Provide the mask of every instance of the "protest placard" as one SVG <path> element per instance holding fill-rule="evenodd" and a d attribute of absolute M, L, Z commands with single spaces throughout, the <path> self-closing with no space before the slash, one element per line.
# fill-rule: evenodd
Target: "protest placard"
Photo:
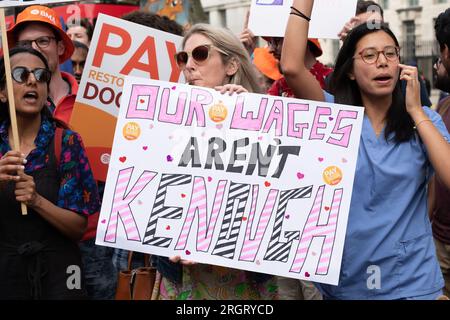
<path fill-rule="evenodd" d="M 97 244 L 166 256 L 180 255 L 182 258 L 199 262 L 337 285 L 340 268 L 363 118 L 363 108 L 255 94 L 223 95 L 211 89 L 171 83 L 127 77 L 125 83 L 96 240 Z"/>
<path fill-rule="evenodd" d="M 124 79 L 126 75 L 177 82 L 184 79 L 174 60 L 174 56 L 182 41 L 182 37 L 146 27 L 107 15 L 100 14 L 97 21 L 79 88 L 70 124 L 83 138 L 90 163 L 96 179 L 105 181 L 117 117 L 119 109 Z"/>
<path fill-rule="evenodd" d="M 309 38 L 338 39 L 338 34 L 349 20 L 355 15 L 357 0 L 315 0 L 310 23 L 309 34 Z M 249 27 L 255 35 L 261 36 L 284 37 L 290 10 L 293 0 L 252 0 L 250 14 Z"/>

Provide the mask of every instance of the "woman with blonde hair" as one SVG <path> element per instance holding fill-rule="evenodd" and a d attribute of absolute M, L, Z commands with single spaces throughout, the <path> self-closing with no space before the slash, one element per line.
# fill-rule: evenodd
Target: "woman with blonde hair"
<path fill-rule="evenodd" d="M 237 37 L 227 29 L 218 28 L 205 24 L 196 24 L 186 34 L 182 43 L 183 50 L 176 54 L 176 60 L 178 65 L 183 72 L 188 84 L 216 89 L 223 93 L 260 92 L 257 75 L 247 52 Z M 153 256 L 153 262 L 163 277 L 160 287 L 160 299 L 243 299 L 248 300 L 277 298 L 277 291 L 275 277 L 268 275 L 203 264 L 199 264 L 181 259 L 177 256 L 169 259 L 164 257 Z"/>

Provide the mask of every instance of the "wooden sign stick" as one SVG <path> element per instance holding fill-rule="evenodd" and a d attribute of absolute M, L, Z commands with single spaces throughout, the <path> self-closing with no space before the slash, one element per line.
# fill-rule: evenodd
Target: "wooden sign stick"
<path fill-rule="evenodd" d="M 10 120 L 12 131 L 12 136 L 13 144 L 12 149 L 16 151 L 20 151 L 20 147 L 18 130 L 14 97 L 12 82 L 10 61 L 9 54 L 9 50 L 7 38 L 6 26 L 6 22 L 4 8 L 0 8 L 0 24 L 2 44 L 4 58 L 5 70 L 6 83 L 7 87 L 9 110 Z M 27 215 L 27 209 L 26 205 L 22 201 L 21 206 L 22 215 Z"/>

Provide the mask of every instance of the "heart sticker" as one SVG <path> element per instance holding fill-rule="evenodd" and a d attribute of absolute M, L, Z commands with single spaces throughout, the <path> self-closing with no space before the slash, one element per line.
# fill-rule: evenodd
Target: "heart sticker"
<path fill-rule="evenodd" d="M 306 176 L 302 173 L 300 172 L 297 173 L 297 178 L 301 180 L 302 179 Z"/>
<path fill-rule="evenodd" d="M 127 157 L 125 156 L 123 156 L 119 158 L 119 161 L 123 163 L 127 160 Z"/>

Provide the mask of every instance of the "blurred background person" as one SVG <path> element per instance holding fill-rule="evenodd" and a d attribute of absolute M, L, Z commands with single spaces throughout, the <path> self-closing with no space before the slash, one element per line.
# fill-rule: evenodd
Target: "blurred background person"
<path fill-rule="evenodd" d="M 73 74 L 79 84 L 81 79 L 81 78 L 84 68 L 89 48 L 83 43 L 77 41 L 73 41 L 74 49 L 75 47 L 74 52 L 71 57 L 72 64 L 73 70 Z"/>
<path fill-rule="evenodd" d="M 74 20 L 67 21 L 67 30 L 66 32 L 72 41 L 77 41 L 83 43 L 89 48 L 92 37 L 94 28 L 87 18 L 83 18 L 78 20 L 74 19 Z"/>

